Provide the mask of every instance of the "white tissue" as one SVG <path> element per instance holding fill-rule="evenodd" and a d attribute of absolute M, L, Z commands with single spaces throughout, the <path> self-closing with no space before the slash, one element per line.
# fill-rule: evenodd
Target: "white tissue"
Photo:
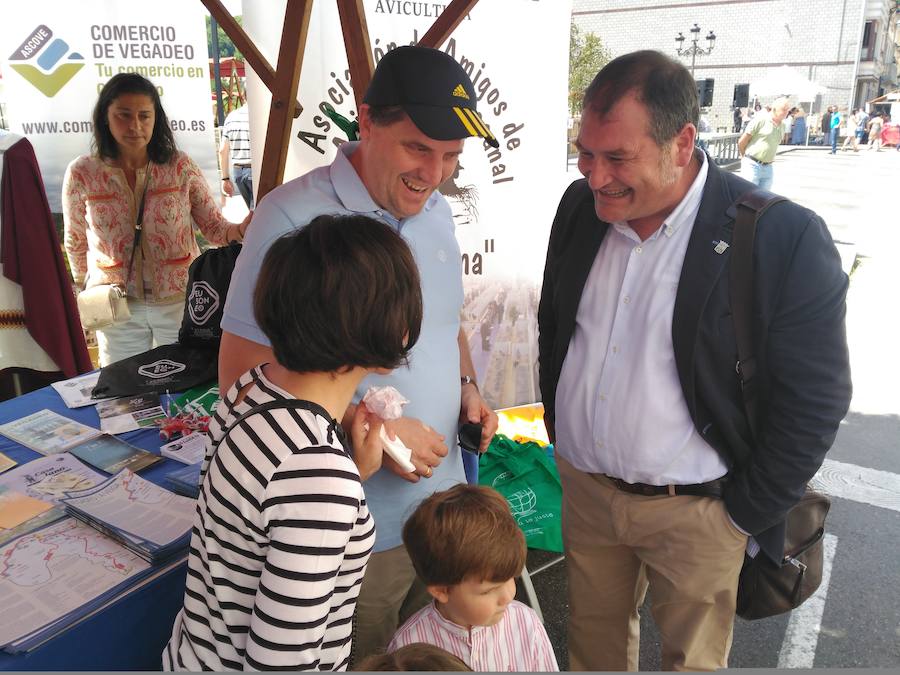
<path fill-rule="evenodd" d="M 393 440 L 390 439 L 383 425 L 380 431 L 380 438 L 383 444 L 383 451 L 393 459 L 407 472 L 412 472 L 417 470 L 410 460 L 411 456 L 411 451 L 398 436 Z"/>
<path fill-rule="evenodd" d="M 362 399 L 369 411 L 377 415 L 384 420 L 393 420 L 402 417 L 402 406 L 409 402 L 393 386 L 385 386 L 383 387 L 370 387 Z"/>
<path fill-rule="evenodd" d="M 362 398 L 362 403 L 366 405 L 367 409 L 384 420 L 393 420 L 402 417 L 402 406 L 409 402 L 394 387 L 387 386 L 383 387 L 371 387 Z M 406 472 L 412 472 L 416 470 L 411 461 L 411 450 L 404 444 L 400 438 L 390 439 L 385 428 L 381 426 L 380 435 L 384 452 L 398 463 Z"/>

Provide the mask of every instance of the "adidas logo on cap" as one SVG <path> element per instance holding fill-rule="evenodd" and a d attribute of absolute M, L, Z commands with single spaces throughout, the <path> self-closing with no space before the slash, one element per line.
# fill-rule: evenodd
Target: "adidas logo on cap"
<path fill-rule="evenodd" d="M 454 90 L 453 89 L 452 95 L 458 97 L 466 99 L 470 99 L 469 95 L 466 93 L 465 89 L 462 84 L 458 84 Z"/>

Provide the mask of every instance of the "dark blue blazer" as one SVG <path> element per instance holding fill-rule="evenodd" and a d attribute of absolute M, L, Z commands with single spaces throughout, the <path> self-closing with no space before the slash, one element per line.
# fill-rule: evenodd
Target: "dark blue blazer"
<path fill-rule="evenodd" d="M 847 278 L 830 235 L 822 219 L 813 212 L 789 201 L 772 206 L 758 222 L 754 251 L 754 338 L 758 368 L 754 384 L 758 395 L 759 418 L 755 440 L 745 416 L 741 390 L 736 370 L 737 352 L 729 298 L 729 266 L 731 247 L 721 254 L 715 252 L 716 241 L 731 242 L 736 198 L 756 186 L 721 169 L 710 163 L 702 199 L 686 253 L 675 303 L 672 330 L 675 357 L 682 389 L 696 429 L 708 443 L 726 458 L 732 468 L 724 494 L 725 505 L 736 523 L 755 536 L 765 554 L 779 562 L 783 554 L 785 513 L 801 498 L 807 483 L 820 467 L 849 406 L 851 386 L 845 327 Z M 553 439 L 556 388 L 574 328 L 577 309 L 587 276 L 609 225 L 595 215 L 593 196 L 583 178 L 571 184 L 563 196 L 550 234 L 539 313 L 540 384 L 548 429 Z"/>

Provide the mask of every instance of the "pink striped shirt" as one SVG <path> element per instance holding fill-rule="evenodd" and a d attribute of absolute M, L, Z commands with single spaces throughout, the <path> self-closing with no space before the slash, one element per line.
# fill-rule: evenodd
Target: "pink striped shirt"
<path fill-rule="evenodd" d="M 469 630 L 447 620 L 437 610 L 433 602 L 409 618 L 394 636 L 387 649 L 389 653 L 409 644 L 422 642 L 438 646 L 460 658 L 474 671 L 557 672 L 559 668 L 551 645 L 544 627 L 533 610 L 520 602 L 514 601 L 508 605 L 503 618 L 494 626 L 476 626 Z"/>

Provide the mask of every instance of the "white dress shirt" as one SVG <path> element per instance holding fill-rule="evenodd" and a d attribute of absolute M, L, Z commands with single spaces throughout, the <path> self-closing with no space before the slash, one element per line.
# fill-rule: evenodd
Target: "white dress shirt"
<path fill-rule="evenodd" d="M 724 459 L 697 433 L 684 398 L 675 363 L 672 327 L 675 300 L 685 254 L 699 208 L 708 169 L 705 156 L 700 152 L 702 166 L 686 195 L 657 231 L 643 242 L 625 221 L 612 224 L 602 242 L 581 295 L 572 339 L 562 369 L 556 395 L 556 450 L 580 471 L 606 474 L 629 482 L 658 485 L 703 483 L 723 476 L 729 468 Z"/>

